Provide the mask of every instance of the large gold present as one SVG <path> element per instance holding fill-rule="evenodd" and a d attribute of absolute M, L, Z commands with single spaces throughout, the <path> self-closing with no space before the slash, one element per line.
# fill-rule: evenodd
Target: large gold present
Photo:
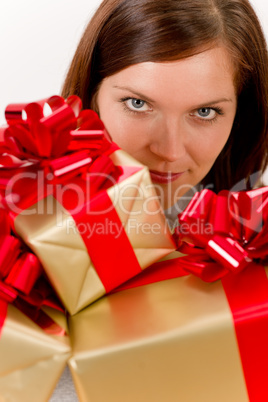
<path fill-rule="evenodd" d="M 103 402 L 133 402 L 139 401 L 154 402 L 172 401 L 195 402 L 248 402 L 249 399 L 231 311 L 221 281 L 209 284 L 191 275 L 184 276 L 121 291 L 103 298 L 70 318 L 71 341 L 73 345 L 73 355 L 69 362 L 80 401 Z"/>

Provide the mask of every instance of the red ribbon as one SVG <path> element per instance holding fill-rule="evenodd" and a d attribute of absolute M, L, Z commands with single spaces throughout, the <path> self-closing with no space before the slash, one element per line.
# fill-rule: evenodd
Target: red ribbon
<path fill-rule="evenodd" d="M 267 343 L 268 329 L 268 282 L 266 273 L 263 267 L 259 264 L 252 263 L 250 269 L 246 269 L 237 275 L 226 275 L 222 280 L 223 287 L 228 301 L 233 318 L 238 346 L 246 384 L 249 398 L 253 402 L 260 402 L 268 400 L 268 389 L 267 384 L 268 368 L 267 364 L 268 358 L 268 347 Z"/>
<path fill-rule="evenodd" d="M 53 96 L 46 100 L 25 104 L 12 104 L 6 107 L 5 115 L 8 125 L 4 133 L 5 145 L 7 149 L 11 150 L 11 154 L 26 159 L 35 158 L 39 159 L 60 157 L 62 155 L 78 149 L 99 149 L 105 145 L 107 146 L 103 140 L 107 135 L 103 124 L 94 111 L 90 110 L 81 111 L 82 104 L 79 97 L 74 95 L 65 100 L 59 96 Z M 44 107 L 45 103 L 49 106 L 52 112 L 49 116 L 44 116 Z M 26 112 L 26 119 L 23 119 L 23 112 Z"/>
<path fill-rule="evenodd" d="M 47 332 L 62 335 L 64 330 L 59 326 L 40 310 L 41 306 L 45 305 L 62 310 L 58 302 L 51 299 L 51 288 L 47 287 L 44 293 L 44 285 L 37 283 L 42 274 L 42 267 L 37 257 L 26 249 L 22 242 L 11 234 L 6 213 L 3 209 L 0 209 L 0 226 L 1 230 L 0 237 L 0 334 L 6 318 L 8 305 L 9 303 L 13 304 L 30 317 L 36 316 L 35 321 Z"/>
<path fill-rule="evenodd" d="M 179 214 L 179 225 L 176 231 L 175 236 L 178 246 L 178 250 L 189 256 L 180 258 L 180 264 L 184 269 L 206 281 L 211 282 L 221 278 L 230 272 L 238 273 L 250 265 L 252 261 L 266 263 L 268 254 L 267 244 L 268 240 L 268 187 L 246 192 L 233 192 L 223 191 L 217 195 L 209 190 L 204 190 L 200 193 L 196 193 L 188 206 L 183 213 Z"/>
<path fill-rule="evenodd" d="M 84 169 L 88 168 L 94 159 L 102 153 L 107 152 L 111 147 L 110 138 L 97 114 L 91 110 L 81 110 L 82 105 L 79 97 L 71 96 L 66 100 L 59 96 L 53 96 L 46 100 L 27 104 L 14 104 L 7 106 L 5 113 L 8 126 L 2 129 L 0 140 L 0 159 L 1 171 L 0 188 L 5 189 L 10 179 L 17 173 L 28 171 L 44 170 L 45 176 L 50 172 L 56 181 L 61 180 L 65 181 L 71 176 L 75 176 Z M 45 104 L 50 107 L 52 113 L 45 117 L 43 112 Z M 27 115 L 23 120 L 23 113 Z"/>
<path fill-rule="evenodd" d="M 157 262 L 148 267 L 144 271 L 125 282 L 121 285 L 114 289 L 112 293 L 116 293 L 120 291 L 133 288 L 150 284 L 162 281 L 176 278 L 188 275 L 190 274 L 183 269 L 178 262 L 178 258 L 175 259 L 166 260 Z"/>
<path fill-rule="evenodd" d="M 71 96 L 66 100 L 59 96 L 53 96 L 49 99 L 27 104 L 12 104 L 7 107 L 5 113 L 8 126 L 1 130 L 0 137 L 0 169 L 1 173 L 0 186 L 2 197 L 2 202 L 8 204 L 16 204 L 19 209 L 25 209 L 47 195 L 53 190 L 51 185 L 59 183 L 68 183 L 71 178 L 91 172 L 97 172 L 93 162 L 97 159 L 99 167 L 106 164 L 108 155 L 118 148 L 111 140 L 103 124 L 96 113 L 91 110 L 81 110 L 82 104 L 80 98 L 76 96 Z M 44 184 L 41 195 L 37 193 L 37 180 L 30 179 L 30 174 L 43 172 Z M 116 170 L 110 159 L 109 172 L 106 168 L 107 177 L 110 173 L 118 176 L 118 167 Z M 94 184 L 96 190 L 104 185 L 104 180 L 102 175 Z M 44 116 L 44 105 L 50 106 L 51 114 Z M 23 180 L 17 180 L 18 174 L 24 175 Z M 7 194 L 7 189 L 12 188 L 12 194 Z M 27 115 L 23 120 L 23 113 Z M 47 190 L 46 194 L 43 189 Z"/>
<path fill-rule="evenodd" d="M 90 212 L 86 213 L 87 205 L 85 205 L 79 214 L 74 216 L 78 229 L 80 223 L 85 224 L 92 229 L 91 235 L 87 232 L 80 233 L 83 239 L 96 270 L 107 293 L 132 277 L 138 274 L 142 271 L 139 263 L 125 231 L 122 223 L 106 191 L 102 191 L 90 200 Z M 98 230 L 94 230 L 94 225 L 97 222 L 104 229 L 98 234 Z M 106 259 L 103 258 L 103 253 L 105 249 Z M 104 215 L 103 211 L 106 211 Z"/>

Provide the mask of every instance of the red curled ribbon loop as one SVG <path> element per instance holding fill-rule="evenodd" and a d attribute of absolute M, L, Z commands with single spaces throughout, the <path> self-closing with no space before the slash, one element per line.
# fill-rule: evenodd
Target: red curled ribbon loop
<path fill-rule="evenodd" d="M 14 104 L 7 106 L 5 114 L 8 126 L 1 131 L 0 144 L 0 168 L 1 172 L 0 185 L 3 194 L 8 185 L 16 173 L 43 171 L 45 179 L 49 176 L 49 183 L 66 182 L 72 177 L 85 172 L 95 172 L 95 167 L 91 166 L 96 159 L 102 158 L 116 149 L 97 114 L 92 110 L 81 110 L 82 103 L 79 97 L 74 95 L 65 100 L 59 96 L 53 96 L 46 100 L 25 104 Z M 108 172 L 106 159 L 101 163 L 107 166 L 105 171 L 107 176 L 115 171 L 114 164 L 109 164 L 110 168 Z M 48 116 L 43 115 L 45 104 L 52 110 Z M 15 192 L 16 196 L 23 193 L 24 189 L 20 188 Z M 104 179 L 98 181 L 99 188 L 105 181 Z M 24 120 L 23 113 L 27 116 Z"/>
<path fill-rule="evenodd" d="M 8 230 L 9 224 L 8 226 L 7 217 L 4 210 L 0 208 L 0 226 L 6 230 L 1 229 L 0 244 L 0 298 L 1 302 L 0 315 L 1 315 L 0 322 L 3 323 L 6 315 L 7 308 L 7 304 L 15 301 L 16 298 L 20 296 L 27 298 L 32 290 L 37 280 L 40 276 L 42 271 L 40 263 L 36 256 L 26 250 L 21 241 L 10 234 Z"/>
<path fill-rule="evenodd" d="M 8 303 L 13 304 L 32 319 L 47 332 L 59 335 L 64 335 L 65 331 L 44 313 L 39 309 L 43 306 L 49 306 L 61 311 L 63 311 L 62 307 L 53 295 L 52 288 L 46 284 L 44 277 L 41 276 L 43 271 L 40 263 L 37 257 L 26 248 L 22 241 L 11 234 L 6 212 L 0 208 L 0 228 L 1 232 L 0 239 L 0 334 L 6 318 Z"/>
<path fill-rule="evenodd" d="M 208 189 L 196 194 L 184 212 L 178 215 L 179 224 L 174 236 L 178 245 L 178 250 L 189 256 L 180 258 L 180 263 L 184 269 L 198 276 L 205 281 L 210 282 L 221 278 L 230 272 L 237 273 L 249 266 L 252 262 L 261 263 L 267 262 L 268 252 L 267 246 L 268 238 L 268 187 L 246 192 L 234 192 L 222 191 L 217 195 Z"/>
<path fill-rule="evenodd" d="M 4 145 L 2 144 L 2 151 L 7 151 L 8 148 L 10 154 L 20 159 L 26 159 L 35 161 L 39 161 L 45 159 L 55 159 L 74 151 L 84 149 L 91 150 L 102 149 L 108 149 L 109 145 L 108 136 L 103 124 L 94 111 L 90 110 L 81 111 L 82 104 L 79 97 L 74 95 L 65 100 L 59 96 L 53 96 L 46 100 L 25 104 L 14 104 L 7 106 L 5 114 L 8 125 L 4 132 Z M 44 116 L 44 105 L 47 104 L 51 110 L 51 114 Z M 26 119 L 23 119 L 23 111 L 26 115 Z"/>

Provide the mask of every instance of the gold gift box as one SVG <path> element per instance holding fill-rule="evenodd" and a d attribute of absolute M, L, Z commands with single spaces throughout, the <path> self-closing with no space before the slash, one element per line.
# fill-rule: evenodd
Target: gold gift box
<path fill-rule="evenodd" d="M 99 277 L 89 255 L 83 240 L 78 230 L 73 230 L 75 223 L 73 218 L 52 195 L 42 201 L 42 214 L 31 213 L 38 210 L 38 203 L 16 217 L 14 224 L 16 231 L 40 259 L 49 278 L 66 308 L 72 315 L 106 293 L 104 286 Z M 132 158 L 122 150 L 117 150 L 110 156 L 116 166 L 129 166 L 138 168 L 137 172 L 106 190 L 124 227 L 141 269 L 145 268 L 173 251 L 175 247 L 154 189 L 151 182 L 148 169 Z M 103 244 L 103 264 L 107 264 L 107 271 L 109 268 L 109 256 L 105 251 L 105 244 Z M 119 194 L 123 194 L 121 202 L 117 202 Z M 49 209 L 56 212 L 45 213 Z M 127 260 L 124 266 L 127 271 Z M 122 260 L 119 266 L 122 270 Z"/>
<path fill-rule="evenodd" d="M 69 336 L 64 336 L 48 335 L 37 325 L 12 305 L 8 305 L 8 314 L 1 332 L 0 343 L 0 402 L 47 402 L 52 394 L 70 355 Z M 61 313 L 56 311 L 51 315 L 61 325 L 66 325 L 65 318 Z"/>
<path fill-rule="evenodd" d="M 185 276 L 126 290 L 104 297 L 74 316 L 70 317 L 71 341 L 73 345 L 73 354 L 69 363 L 80 400 L 86 402 L 126 402 L 144 401 L 149 402 L 244 402 L 249 401 L 231 313 L 221 282 L 208 284 L 192 276 Z"/>

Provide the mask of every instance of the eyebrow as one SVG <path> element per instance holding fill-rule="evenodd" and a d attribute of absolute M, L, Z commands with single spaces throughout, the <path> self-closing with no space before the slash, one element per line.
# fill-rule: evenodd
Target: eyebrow
<path fill-rule="evenodd" d="M 130 87 L 129 87 L 114 85 L 113 88 L 124 90 L 131 92 L 140 99 L 147 101 L 148 101 L 151 103 L 155 103 L 155 101 L 139 92 L 138 92 Z M 224 102 L 232 102 L 234 101 L 230 98 L 221 98 L 219 99 L 213 100 L 208 102 L 204 102 L 201 104 L 195 106 L 194 108 L 197 109 L 201 108 L 205 106 L 212 105 Z"/>
<path fill-rule="evenodd" d="M 143 94 L 139 92 L 138 92 L 130 87 L 127 87 L 115 85 L 112 87 L 117 89 L 124 90 L 131 92 L 140 99 L 147 101 L 149 101 L 151 103 L 155 103 L 155 101 Z"/>
<path fill-rule="evenodd" d="M 207 102 L 204 103 L 204 102 L 201 104 L 196 106 L 197 110 L 199 108 L 205 107 L 203 106 L 213 105 L 224 102 L 233 102 L 233 99 L 229 98 L 219 98 L 221 99 L 214 100 Z"/>

